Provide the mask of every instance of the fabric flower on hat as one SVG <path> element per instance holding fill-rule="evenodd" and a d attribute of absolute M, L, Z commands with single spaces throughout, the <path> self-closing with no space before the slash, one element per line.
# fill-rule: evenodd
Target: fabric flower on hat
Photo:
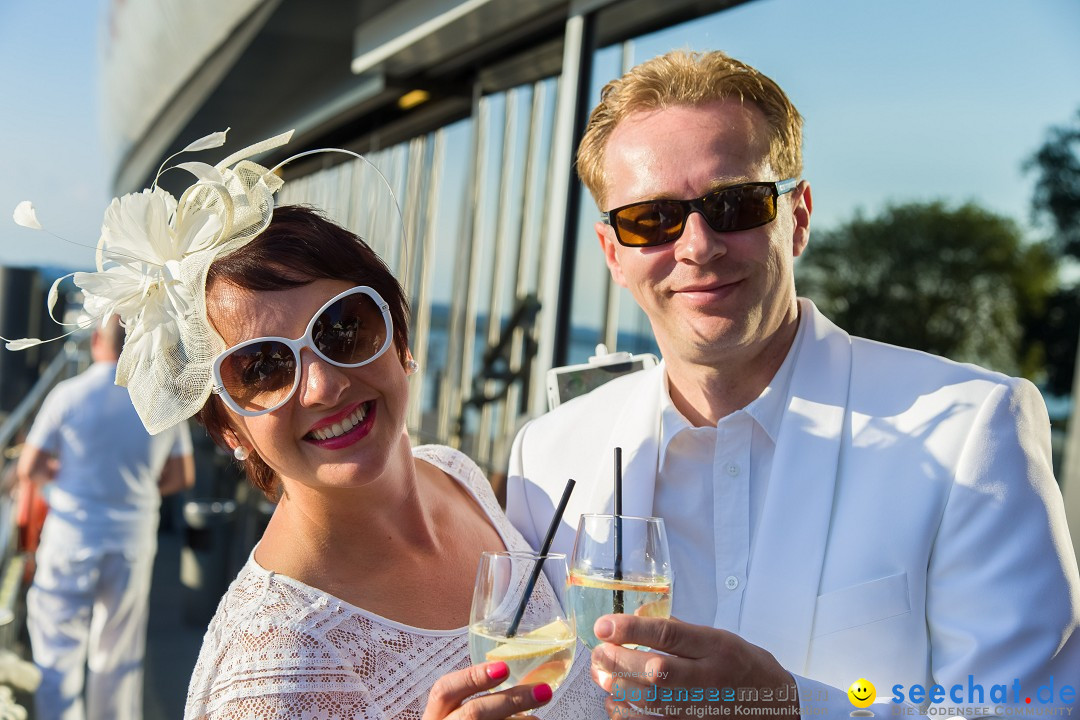
<path fill-rule="evenodd" d="M 264 231 L 272 219 L 275 196 L 285 183 L 276 172 L 290 162 L 315 154 L 334 153 L 362 161 L 354 169 L 353 183 L 364 189 L 362 204 L 350 207 L 368 228 L 357 235 L 398 240 L 407 249 L 400 209 L 390 184 L 376 167 L 353 151 L 340 148 L 305 149 L 268 170 L 248 158 L 290 142 L 291 130 L 245 148 L 212 165 L 202 162 L 184 162 L 165 169 L 176 154 L 166 159 L 149 189 L 114 199 L 106 210 L 97 247 L 96 272 L 78 272 L 58 279 L 50 289 L 47 304 L 53 321 L 61 281 L 71 276 L 84 295 L 83 313 L 72 332 L 105 322 L 114 314 L 119 315 L 126 330 L 126 341 L 116 367 L 116 384 L 126 387 L 143 424 L 151 435 L 193 416 L 203 407 L 213 390 L 212 371 L 215 358 L 225 349 L 223 340 L 207 319 L 205 289 L 207 273 L 213 261 L 241 247 Z M 157 186 L 162 173 L 176 169 L 190 173 L 196 180 L 177 198 Z M 12 213 L 16 223 L 29 229 L 43 230 L 32 204 L 24 200 Z M 200 151 L 224 145 L 226 132 L 218 132 L 191 143 L 181 153 Z M 14 351 L 44 342 L 36 337 L 10 341 L 0 337 Z M 304 202 L 302 194 L 289 202 Z"/>
<path fill-rule="evenodd" d="M 177 202 L 168 192 L 156 187 L 114 199 L 106 212 L 98 252 L 98 273 L 74 273 L 73 281 L 85 294 L 84 309 L 91 317 L 106 318 L 116 313 L 130 330 L 129 343 L 151 342 L 151 352 L 176 342 L 179 336 L 179 322 L 190 316 L 194 306 L 191 290 L 180 281 L 182 263 L 205 262 L 199 254 L 213 251 L 213 245 L 223 226 L 216 214 L 204 212 L 189 214 L 181 225 L 173 227 Z M 143 328 L 151 328 L 146 332 L 138 332 Z"/>
<path fill-rule="evenodd" d="M 291 131 L 247 147 L 215 165 L 193 162 L 176 165 L 197 178 L 178 200 L 155 183 L 148 189 L 114 199 L 106 211 L 97 248 L 97 272 L 77 272 L 58 279 L 49 291 L 48 305 L 51 316 L 57 302 L 59 283 L 69 276 L 84 293 L 84 318 L 73 332 L 118 314 L 128 334 L 117 367 L 116 383 L 127 387 L 134 405 L 148 431 L 154 434 L 196 413 L 211 393 L 211 364 L 224 345 L 206 318 L 204 285 L 208 268 L 215 258 L 245 244 L 269 225 L 273 209 L 273 195 L 284 183 L 277 175 L 246 158 L 289 142 Z M 32 205 L 23 201 L 13 213 L 16 223 L 32 229 L 42 229 Z M 187 146 L 181 153 L 209 149 L 224 144 L 225 132 L 211 134 Z M 44 342 L 35 338 L 7 341 L 8 350 L 23 349 Z"/>

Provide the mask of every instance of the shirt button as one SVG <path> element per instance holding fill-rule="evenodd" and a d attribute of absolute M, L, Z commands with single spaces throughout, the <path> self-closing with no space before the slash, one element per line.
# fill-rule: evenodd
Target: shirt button
<path fill-rule="evenodd" d="M 727 473 L 731 476 L 737 476 L 740 471 L 740 465 L 732 463 L 727 466 Z"/>
<path fill-rule="evenodd" d="M 737 577 L 731 575 L 726 578 L 725 583 L 725 587 L 729 590 L 735 590 L 739 585 L 739 581 Z"/>

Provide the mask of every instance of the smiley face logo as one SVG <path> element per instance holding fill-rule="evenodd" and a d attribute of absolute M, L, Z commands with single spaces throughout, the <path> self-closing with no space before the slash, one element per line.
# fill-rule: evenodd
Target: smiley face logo
<path fill-rule="evenodd" d="M 850 701 L 856 708 L 865 708 L 871 705 L 876 698 L 876 689 L 872 683 L 864 678 L 860 678 L 850 686 L 847 693 Z"/>

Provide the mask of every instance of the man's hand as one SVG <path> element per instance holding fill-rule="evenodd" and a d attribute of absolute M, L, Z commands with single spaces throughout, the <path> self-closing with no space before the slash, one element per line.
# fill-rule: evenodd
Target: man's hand
<path fill-rule="evenodd" d="M 166 496 L 189 489 L 194 486 L 195 476 L 195 469 L 193 455 L 172 456 L 167 459 L 158 481 L 158 488 L 161 495 Z"/>
<path fill-rule="evenodd" d="M 686 712 L 691 709 L 712 705 L 768 707 L 771 715 L 793 718 L 799 717 L 798 691 L 793 677 L 766 651 L 727 631 L 670 620 L 622 615 L 606 615 L 595 621 L 594 632 L 603 643 L 592 651 L 592 674 L 594 681 L 610 694 L 605 707 L 611 718 L 646 717 L 640 708 L 667 717 L 701 716 L 699 712 Z M 629 649 L 622 645 L 639 645 L 665 653 Z"/>
<path fill-rule="evenodd" d="M 26 482 L 31 482 L 41 487 L 54 480 L 59 470 L 60 464 L 58 458 L 46 451 L 34 445 L 24 444 L 19 455 L 17 466 L 17 473 L 20 479 Z"/>

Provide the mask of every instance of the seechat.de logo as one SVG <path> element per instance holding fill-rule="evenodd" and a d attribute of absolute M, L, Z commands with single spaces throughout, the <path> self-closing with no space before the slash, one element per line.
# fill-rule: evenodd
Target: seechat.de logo
<path fill-rule="evenodd" d="M 1025 714 L 1043 714 L 1038 706 L 1069 706 L 1077 699 L 1077 689 L 1074 685 L 1057 681 L 1051 675 L 1045 683 L 1032 689 L 1023 687 L 1020 679 L 1015 678 L 1009 683 L 997 683 L 987 686 L 975 680 L 974 676 L 969 674 L 966 682 L 947 686 L 936 684 L 929 687 L 914 684 L 906 688 L 901 683 L 892 687 L 892 703 L 898 704 L 908 702 L 914 705 L 924 705 L 931 709 L 937 704 L 946 703 L 973 706 L 990 706 L 990 715 L 1019 714 L 1011 711 L 1010 706 L 1019 706 L 1028 710 Z"/>

